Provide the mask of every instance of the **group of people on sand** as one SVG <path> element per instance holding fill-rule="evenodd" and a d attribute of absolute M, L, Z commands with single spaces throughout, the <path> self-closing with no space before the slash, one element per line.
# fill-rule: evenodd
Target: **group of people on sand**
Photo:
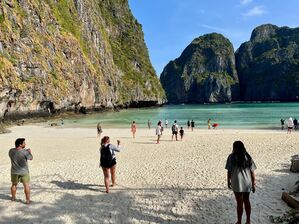
<path fill-rule="evenodd" d="M 182 126 L 179 131 L 179 127 L 176 120 L 175 120 L 171 128 L 172 136 L 172 140 L 173 142 L 175 136 L 175 140 L 178 141 L 178 134 L 180 134 L 180 139 L 182 142 L 184 134 L 184 130 Z M 159 144 L 160 142 L 161 137 L 164 129 L 162 125 L 163 125 L 162 121 L 160 119 L 157 124 L 156 131 L 157 138 L 157 142 L 155 143 Z M 165 126 L 167 127 L 166 124 Z"/>
<path fill-rule="evenodd" d="M 297 130 L 298 128 L 298 120 L 295 118 L 294 120 L 291 116 L 287 121 L 287 122 L 285 125 L 285 119 L 281 118 L 280 123 L 281 121 L 281 130 L 283 130 L 285 126 L 286 125 L 287 127 L 287 134 L 292 134 L 290 133 L 294 130 Z"/>
<path fill-rule="evenodd" d="M 172 140 L 174 140 L 178 141 L 178 134 L 180 135 L 180 139 L 182 142 L 184 134 L 184 130 L 182 126 L 181 125 L 180 129 L 176 119 L 174 122 L 171 127 L 172 136 Z M 166 118 L 164 124 L 162 120 L 159 120 L 156 127 L 157 143 L 158 145 L 160 142 L 160 140 L 164 130 L 164 125 L 167 129 L 169 122 Z M 192 132 L 193 131 L 195 127 L 195 121 L 193 120 L 188 120 L 187 123 L 187 127 L 189 131 L 190 128 Z M 133 121 L 131 125 L 131 130 L 133 137 L 134 138 L 135 138 L 137 129 L 137 126 L 135 121 Z M 211 129 L 212 126 L 214 129 L 218 127 L 219 125 L 220 124 L 216 123 L 211 124 L 211 119 L 208 119 L 207 123 L 208 125 L 208 129 Z M 149 119 L 147 122 L 148 129 L 151 129 L 152 125 L 151 121 Z"/>
<path fill-rule="evenodd" d="M 250 224 L 251 206 L 249 198 L 251 190 L 254 193 L 256 189 L 256 185 L 255 172 L 256 166 L 252 158 L 241 141 L 234 141 L 232 149 L 232 153 L 228 156 L 225 168 L 227 171 L 227 185 L 234 193 L 237 205 L 237 224 L 241 224 L 243 209 L 245 207 L 246 217 L 246 224 Z M 9 149 L 9 155 L 11 162 L 11 200 L 15 202 L 16 198 L 17 186 L 19 182 L 23 183 L 26 200 L 26 204 L 30 204 L 30 179 L 28 165 L 28 160 L 32 160 L 33 158 L 31 150 L 26 148 L 25 138 L 19 138 L 15 140 L 15 148 Z M 116 186 L 116 152 L 120 152 L 120 141 L 117 139 L 117 145 L 111 144 L 109 136 L 104 136 L 101 140 L 99 152 L 100 150 L 100 166 L 103 172 L 106 191 L 109 194 L 110 188 Z M 110 175 L 112 184 L 110 186 Z M 159 121 L 158 126 L 160 125 L 161 121 Z"/>

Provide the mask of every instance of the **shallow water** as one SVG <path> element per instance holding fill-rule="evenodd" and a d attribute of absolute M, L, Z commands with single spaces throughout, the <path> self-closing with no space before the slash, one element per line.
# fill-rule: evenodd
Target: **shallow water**
<path fill-rule="evenodd" d="M 119 112 L 109 112 L 87 115 L 75 120 L 73 119 L 65 120 L 65 126 L 90 127 L 95 127 L 99 121 L 103 127 L 116 127 L 121 128 L 130 127 L 130 125 L 133 120 L 137 123 L 138 127 L 147 127 L 147 121 L 151 120 L 152 126 L 156 126 L 157 121 L 168 119 L 170 125 L 176 119 L 180 125 L 185 126 L 188 119 L 193 119 L 197 128 L 207 128 L 207 119 L 211 118 L 211 123 L 219 123 L 219 128 L 248 129 L 280 129 L 280 118 L 287 119 L 291 117 L 299 119 L 299 103 L 235 103 L 233 104 L 216 104 L 194 105 L 167 105 L 162 107 L 152 108 L 133 109 L 123 110 Z"/>

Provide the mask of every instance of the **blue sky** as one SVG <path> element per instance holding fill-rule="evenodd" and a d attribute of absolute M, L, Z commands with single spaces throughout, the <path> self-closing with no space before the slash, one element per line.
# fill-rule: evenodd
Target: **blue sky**
<path fill-rule="evenodd" d="M 267 23 L 274 24 L 280 26 L 299 27 L 299 0 L 129 0 L 129 4 L 134 16 L 142 25 L 146 43 L 149 50 L 151 61 L 159 77 L 165 65 L 170 61 L 178 57 L 192 40 L 204 34 L 215 32 L 221 33 L 231 41 L 235 50 L 244 42 L 249 40 L 252 30 L 257 26 Z"/>

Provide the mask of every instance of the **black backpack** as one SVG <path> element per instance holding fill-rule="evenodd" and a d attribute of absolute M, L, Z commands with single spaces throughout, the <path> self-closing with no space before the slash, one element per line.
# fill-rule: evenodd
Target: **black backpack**
<path fill-rule="evenodd" d="M 112 154 L 110 150 L 110 144 L 109 144 L 106 146 L 102 147 L 101 151 L 100 164 L 103 167 L 110 167 L 112 163 Z"/>

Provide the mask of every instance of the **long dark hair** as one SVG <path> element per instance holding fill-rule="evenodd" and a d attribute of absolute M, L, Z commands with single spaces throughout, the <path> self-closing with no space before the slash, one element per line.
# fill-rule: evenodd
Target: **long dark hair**
<path fill-rule="evenodd" d="M 101 150 L 103 148 L 109 139 L 109 136 L 104 136 L 101 140 Z"/>
<path fill-rule="evenodd" d="M 252 157 L 248 154 L 244 145 L 241 141 L 235 141 L 233 144 L 232 162 L 232 163 L 238 167 L 243 168 L 250 168 L 252 164 Z"/>

